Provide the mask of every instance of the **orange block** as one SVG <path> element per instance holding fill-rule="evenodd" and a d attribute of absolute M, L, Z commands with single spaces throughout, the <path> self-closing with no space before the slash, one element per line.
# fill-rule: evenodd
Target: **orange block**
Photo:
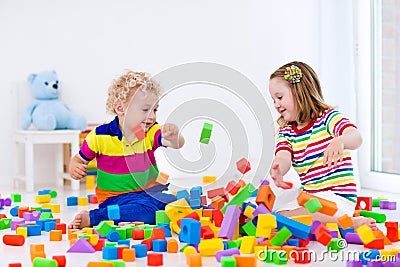
<path fill-rule="evenodd" d="M 338 222 L 340 226 L 344 229 L 347 229 L 354 226 L 352 219 L 346 214 L 344 214 L 344 215 L 338 218 Z"/>
<path fill-rule="evenodd" d="M 236 266 L 239 267 L 256 267 L 257 265 L 257 261 L 255 255 L 233 255 L 236 261 Z"/>
<path fill-rule="evenodd" d="M 186 260 L 187 265 L 191 267 L 198 267 L 202 266 L 202 258 L 200 254 L 196 253 L 197 254 L 191 254 L 187 255 Z"/>
<path fill-rule="evenodd" d="M 167 241 L 167 252 L 170 253 L 177 253 L 178 251 L 178 243 L 176 239 L 175 239 L 172 238 Z"/>
<path fill-rule="evenodd" d="M 263 185 L 259 187 L 258 192 L 256 198 L 256 202 L 257 204 L 261 204 L 261 203 L 271 211 L 272 211 L 275 200 L 275 195 L 271 189 L 269 185 Z"/>
<path fill-rule="evenodd" d="M 50 232 L 49 239 L 50 237 L 50 241 L 62 241 L 62 230 L 51 230 Z"/>
<path fill-rule="evenodd" d="M 114 267 L 114 264 L 111 262 L 88 262 L 87 267 Z"/>
<path fill-rule="evenodd" d="M 245 187 L 246 183 L 243 179 L 241 179 L 238 181 L 238 185 L 239 184 L 241 188 Z"/>
<path fill-rule="evenodd" d="M 125 262 L 134 262 L 135 260 L 135 249 L 127 248 L 122 250 L 122 260 Z"/>
<path fill-rule="evenodd" d="M 360 210 L 355 210 L 353 214 L 353 217 L 359 217 L 360 215 Z"/>
<path fill-rule="evenodd" d="M 384 241 L 384 245 L 392 245 L 392 243 L 385 235 L 381 230 L 377 229 L 378 230 L 373 231 L 375 237 L 378 238 L 382 238 Z"/>
<path fill-rule="evenodd" d="M 44 249 L 44 244 L 30 244 L 30 249 L 31 261 L 35 260 L 34 259 L 34 258 L 39 257 L 46 258 L 45 252 Z"/>
<path fill-rule="evenodd" d="M 297 199 L 298 203 L 300 206 L 304 206 L 304 205 L 309 199 L 313 198 L 317 198 L 320 203 L 322 206 L 322 207 L 318 212 L 328 215 L 332 216 L 336 213 L 338 209 L 336 203 L 323 198 L 318 197 L 314 195 L 308 193 L 304 191 L 303 191 L 298 195 Z"/>
<path fill-rule="evenodd" d="M 215 196 L 212 200 L 211 206 L 218 210 L 222 209 L 223 208 L 225 203 L 225 199 L 223 197 L 219 196 Z"/>
<path fill-rule="evenodd" d="M 214 210 L 210 209 L 203 209 L 202 213 L 202 217 L 207 217 L 212 218 L 212 211 Z"/>

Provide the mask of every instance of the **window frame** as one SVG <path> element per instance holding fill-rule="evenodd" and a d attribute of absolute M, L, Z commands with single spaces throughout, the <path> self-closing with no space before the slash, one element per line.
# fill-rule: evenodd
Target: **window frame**
<path fill-rule="evenodd" d="M 355 36 L 356 79 L 357 101 L 357 113 L 359 129 L 363 137 L 363 144 L 358 151 L 358 163 L 361 183 L 361 187 L 376 190 L 394 193 L 400 193 L 400 175 L 375 171 L 377 169 L 381 169 L 382 164 L 379 158 L 382 150 L 381 141 L 373 142 L 373 140 L 381 140 L 381 127 L 379 124 L 379 118 L 381 118 L 381 76 L 376 74 L 381 72 L 381 62 L 380 58 L 381 48 L 381 38 L 375 38 L 381 35 L 380 17 L 382 0 L 371 0 L 367 2 L 364 0 L 357 0 L 354 2 Z M 378 109 L 378 113 L 373 111 Z"/>

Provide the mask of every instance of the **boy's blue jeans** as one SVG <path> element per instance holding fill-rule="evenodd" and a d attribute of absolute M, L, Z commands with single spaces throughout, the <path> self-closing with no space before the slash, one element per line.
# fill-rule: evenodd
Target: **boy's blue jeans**
<path fill-rule="evenodd" d="M 114 220 L 115 224 L 122 222 L 128 222 L 139 221 L 148 224 L 155 224 L 155 217 L 156 211 L 164 209 L 167 204 L 176 200 L 175 195 L 164 193 L 162 191 L 166 190 L 168 186 L 159 185 L 154 187 L 150 188 L 145 191 L 133 192 L 109 198 L 99 205 L 99 209 L 90 210 L 90 224 L 93 226 L 97 225 L 104 220 L 109 220 L 107 207 L 110 205 L 119 205 L 120 213 L 120 220 Z"/>

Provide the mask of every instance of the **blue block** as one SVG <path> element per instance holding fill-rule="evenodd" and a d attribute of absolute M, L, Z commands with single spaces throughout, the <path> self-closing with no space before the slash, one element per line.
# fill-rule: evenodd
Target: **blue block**
<path fill-rule="evenodd" d="M 56 221 L 46 221 L 44 224 L 44 231 L 49 232 L 52 230 L 55 230 Z"/>
<path fill-rule="evenodd" d="M 249 202 L 245 202 L 242 204 L 241 213 L 243 213 L 245 211 L 248 206 L 250 206 L 254 208 L 255 210 L 257 207 L 258 206 L 254 204 Z"/>
<path fill-rule="evenodd" d="M 285 226 L 289 229 L 293 236 L 294 236 L 303 240 L 307 239 L 309 235 L 311 230 L 311 226 L 308 226 L 302 223 L 296 221 L 274 212 L 270 213 L 276 217 L 277 224 L 277 228 L 280 230 L 283 226 Z"/>
<path fill-rule="evenodd" d="M 190 189 L 190 195 L 191 199 L 200 199 L 202 194 L 202 186 L 195 186 Z"/>
<path fill-rule="evenodd" d="M 166 252 L 167 250 L 167 240 L 157 239 L 158 240 L 153 240 L 152 243 L 152 250 L 155 252 Z"/>
<path fill-rule="evenodd" d="M 14 206 L 14 207 L 10 209 L 10 215 L 14 217 L 18 216 L 18 212 L 19 206 Z"/>
<path fill-rule="evenodd" d="M 120 218 L 120 210 L 119 205 L 109 205 L 107 208 L 108 215 L 108 219 L 111 220 L 119 220 Z"/>
<path fill-rule="evenodd" d="M 170 229 L 170 224 L 166 224 L 165 223 L 161 224 L 158 224 L 159 229 L 160 228 L 163 228 L 164 230 L 165 237 L 172 237 L 171 228 Z"/>
<path fill-rule="evenodd" d="M 181 221 L 181 230 L 179 234 L 179 240 L 186 243 L 190 245 L 196 245 L 200 243 L 200 241 L 201 223 L 199 221 L 189 218 L 183 218 Z"/>
<path fill-rule="evenodd" d="M 126 240 L 118 240 L 118 245 L 120 245 L 130 247 L 130 240 L 124 239 Z"/>
<path fill-rule="evenodd" d="M 354 228 L 351 227 L 344 230 L 341 226 L 339 226 L 339 230 L 342 237 L 345 237 L 346 234 L 350 232 L 353 233 L 354 233 Z"/>
<path fill-rule="evenodd" d="M 190 199 L 189 194 L 187 191 L 188 190 L 180 190 L 182 191 L 178 191 L 176 196 L 177 200 L 184 198 L 189 202 Z"/>
<path fill-rule="evenodd" d="M 135 244 L 137 245 L 132 245 L 131 249 L 132 248 L 136 249 L 135 250 L 135 254 L 136 258 L 140 258 L 147 257 L 147 245 L 143 244 Z"/>
<path fill-rule="evenodd" d="M 369 250 L 361 252 L 359 256 L 359 259 L 362 261 L 363 265 L 367 265 L 367 262 L 376 261 L 380 259 L 380 254 L 379 250 L 378 250 L 372 249 L 374 250 Z"/>
<path fill-rule="evenodd" d="M 53 222 L 56 223 L 56 220 L 54 219 L 45 219 L 43 220 L 37 220 L 36 223 L 38 225 L 41 227 L 41 230 L 45 230 L 45 223 L 49 222 Z"/>
<path fill-rule="evenodd" d="M 42 212 L 47 212 L 52 213 L 52 210 L 49 208 L 42 208 L 41 207 L 40 212 L 44 213 Z"/>
<path fill-rule="evenodd" d="M 200 199 L 190 199 L 189 202 L 190 207 L 193 209 L 198 209 L 202 206 L 200 205 L 202 204 Z"/>
<path fill-rule="evenodd" d="M 69 196 L 71 197 L 67 197 L 67 206 L 77 206 L 78 204 L 78 197 L 74 196 Z"/>
<path fill-rule="evenodd" d="M 298 239 L 288 239 L 287 242 L 288 246 L 294 246 L 299 247 L 300 243 Z"/>
<path fill-rule="evenodd" d="M 118 242 L 116 241 L 120 240 L 120 234 L 117 232 L 113 230 L 112 230 L 108 232 L 106 236 L 106 239 L 110 241 L 111 242 Z"/>
<path fill-rule="evenodd" d="M 46 190 L 40 190 L 38 191 L 38 195 L 45 195 L 50 194 L 52 190 L 48 189 L 44 189 Z"/>
<path fill-rule="evenodd" d="M 226 240 L 222 240 L 224 248 L 224 250 L 227 250 L 228 248 L 228 241 Z"/>
<path fill-rule="evenodd" d="M 252 197 L 256 197 L 258 193 L 258 189 L 257 189 L 249 196 Z"/>
<path fill-rule="evenodd" d="M 40 236 L 41 234 L 41 226 L 39 225 L 24 225 L 19 227 L 25 227 L 29 230 L 27 230 L 27 235 L 30 236 Z"/>
<path fill-rule="evenodd" d="M 114 246 L 104 246 L 102 250 L 102 258 L 105 260 L 117 260 L 118 258 L 118 248 Z"/>

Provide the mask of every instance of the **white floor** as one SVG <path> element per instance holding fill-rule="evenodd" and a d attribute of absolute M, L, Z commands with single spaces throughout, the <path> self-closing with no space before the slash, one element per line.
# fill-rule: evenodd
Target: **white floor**
<path fill-rule="evenodd" d="M 22 267 L 32 266 L 30 259 L 29 248 L 29 244 L 38 243 L 44 243 L 47 258 L 51 258 L 54 255 L 66 255 L 67 261 L 67 266 L 74 267 L 85 267 L 88 261 L 101 261 L 101 252 L 90 254 L 66 253 L 69 248 L 69 242 L 66 235 L 63 236 L 63 240 L 58 242 L 49 241 L 49 234 L 43 231 L 41 236 L 32 237 L 28 237 L 24 245 L 20 247 L 7 246 L 0 242 L 0 266 L 8 266 L 7 263 L 22 263 Z M 77 212 L 85 208 L 94 209 L 97 205 L 91 205 L 87 207 L 76 206 L 72 207 L 66 207 L 66 197 L 71 196 L 85 196 L 94 192 L 82 189 L 78 192 L 73 192 L 67 187 L 64 189 L 57 189 L 54 187 L 40 187 L 35 190 L 46 189 L 55 189 L 58 193 L 57 198 L 52 200 L 52 203 L 61 203 L 61 213 L 54 215 L 62 220 L 60 221 L 68 224 Z M 12 193 L 22 193 L 22 202 L 15 205 L 38 206 L 35 202 L 36 191 L 33 193 L 25 193 L 21 190 L 2 188 L 0 192 L 3 198 L 8 196 Z M 181 253 L 175 254 L 164 253 L 164 266 L 186 266 L 185 256 Z M 360 195 L 376 197 L 379 196 L 385 197 L 392 201 L 397 201 L 400 206 L 400 195 L 378 192 L 363 189 Z M 305 266 L 320 266 L 324 247 L 317 242 L 312 242 L 307 246 L 311 250 L 315 250 L 317 257 L 314 262 Z M 323 261 L 323 266 L 346 266 L 345 258 L 347 257 L 345 253 L 338 253 L 339 260 L 330 259 L 326 257 Z M 380 210 L 374 207 L 374 211 L 383 212 L 387 214 L 387 220 L 394 221 L 400 221 L 399 210 L 394 211 Z M 203 266 L 219 266 L 214 257 L 203 257 Z M 146 266 L 147 262 L 146 258 L 138 259 L 133 263 L 126 263 L 126 266 Z M 345 251 L 353 250 L 360 251 L 365 249 L 359 245 L 349 245 Z M 9 228 L 5 230 L 0 230 L 0 235 L 1 241 L 4 234 L 13 233 Z M 9 212 L 10 208 L 6 207 L 4 210 L 0 210 L 0 213 L 4 214 L 8 217 L 12 217 Z M 390 246 L 385 246 L 386 250 L 396 247 L 400 247 L 400 241 Z M 385 225 L 381 224 L 378 226 L 386 233 Z M 262 266 L 267 265 L 259 260 L 258 266 Z M 289 261 L 287 265 L 295 265 L 295 263 Z"/>

